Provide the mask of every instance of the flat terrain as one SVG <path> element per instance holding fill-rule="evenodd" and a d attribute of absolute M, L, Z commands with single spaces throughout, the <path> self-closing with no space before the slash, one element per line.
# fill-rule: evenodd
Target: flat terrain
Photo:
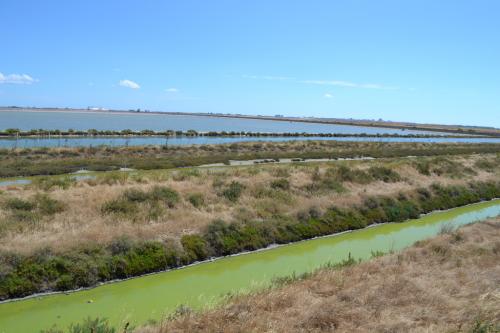
<path fill-rule="evenodd" d="M 424 124 L 404 122 L 397 122 L 378 120 L 362 120 L 348 119 L 326 118 L 287 117 L 265 116 L 256 116 L 232 114 L 196 113 L 172 112 L 151 112 L 141 112 L 141 114 L 157 114 L 176 115 L 197 116 L 240 119 L 252 119 L 273 121 L 296 122 L 345 125 L 358 126 L 402 129 L 432 131 L 456 133 L 462 133 L 482 135 L 500 136 L 500 130 L 496 128 L 476 126 L 449 125 L 433 124 Z M 17 111 L 46 112 L 103 113 L 118 113 L 127 114 L 131 113 L 136 114 L 136 111 L 113 110 L 100 110 L 100 111 L 81 109 L 36 108 L 30 109 L 5 107 L 0 107 L 0 111 Z"/>
<path fill-rule="evenodd" d="M 3 186 L 0 190 L 0 300 L 26 296 L 41 292 L 60 291 L 92 286 L 109 280 L 126 278 L 182 266 L 198 261 L 262 248 L 274 244 L 282 244 L 365 227 L 374 223 L 401 222 L 435 210 L 446 209 L 500 197 L 498 145 L 452 145 L 295 142 L 211 146 L 74 149 L 43 149 L 4 151 L 6 158 L 0 160 L 3 172 L 56 173 L 77 167 L 81 162 L 90 167 L 103 166 L 115 169 L 119 164 L 129 167 L 131 163 L 148 170 L 118 171 L 32 177 L 30 186 Z M 237 166 L 178 167 L 233 157 L 242 158 L 274 155 L 281 156 L 334 157 L 333 161 L 257 164 Z M 374 156 L 378 158 L 346 161 L 335 158 Z M 166 163 L 171 169 L 161 169 Z"/>
<path fill-rule="evenodd" d="M 155 146 L 120 147 L 52 148 L 0 149 L 0 177 L 7 177 L 63 174 L 77 171 L 81 169 L 102 171 L 109 170 L 116 170 L 122 167 L 140 169 L 162 169 L 195 166 L 216 163 L 227 163 L 231 160 L 272 159 L 293 158 L 351 158 L 364 156 L 377 158 L 384 157 L 431 156 L 466 154 L 500 153 L 500 144 L 490 143 L 408 143 L 386 142 L 347 142 L 325 141 L 294 141 L 292 142 L 253 142 L 211 145 L 173 146 L 166 145 Z"/>
<path fill-rule="evenodd" d="M 123 236 L 136 240 L 179 240 L 182 235 L 200 232 L 215 219 L 227 222 L 264 221 L 280 216 L 304 218 L 321 215 L 331 207 L 346 208 L 362 204 L 367 197 L 380 195 L 393 196 L 420 188 L 428 188 L 434 183 L 445 185 L 464 185 L 471 181 L 494 182 L 498 181 L 500 163 L 496 154 L 484 155 L 461 155 L 452 157 L 392 158 L 378 160 L 283 164 L 234 167 L 192 168 L 183 169 L 101 173 L 79 182 L 72 181 L 67 177 L 54 176 L 33 178 L 33 185 L 3 187 L 0 193 L 0 251 L 6 251 L 27 254 L 35 253 L 43 248 L 59 253 L 91 243 L 104 246 Z M 172 191 L 175 202 L 165 204 L 142 196 L 159 186 Z M 14 199 L 20 199 L 22 203 L 41 206 L 25 211 L 15 205 Z"/>
<path fill-rule="evenodd" d="M 320 270 L 311 276 L 293 277 L 276 282 L 276 287 L 251 295 L 230 297 L 226 305 L 201 313 L 195 313 L 185 308 L 171 319 L 159 324 L 139 329 L 135 332 L 146 333 L 191 332 L 393 332 L 500 332 L 500 220 L 499 218 L 465 227 L 457 231 L 443 230 L 443 234 L 433 239 L 422 241 L 402 252 L 376 258 L 360 264 L 345 262 L 343 268 L 328 268 Z"/>

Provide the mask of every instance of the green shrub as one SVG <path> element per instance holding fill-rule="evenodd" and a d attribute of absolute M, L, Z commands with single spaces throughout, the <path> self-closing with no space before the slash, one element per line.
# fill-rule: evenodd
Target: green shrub
<path fill-rule="evenodd" d="M 237 202 L 241 195 L 244 189 L 244 185 L 236 181 L 232 181 L 221 193 L 221 195 L 227 199 L 232 202 Z"/>
<path fill-rule="evenodd" d="M 485 171 L 490 172 L 494 171 L 498 166 L 498 164 L 490 160 L 486 159 L 478 159 L 474 164 L 475 167 Z"/>
<path fill-rule="evenodd" d="M 107 173 L 98 175 L 97 180 L 100 184 L 112 185 L 121 184 L 125 184 L 129 176 L 130 175 L 126 172 L 109 172 L 111 173 Z"/>
<path fill-rule="evenodd" d="M 431 174 L 431 170 L 429 161 L 421 160 L 423 161 L 418 161 L 414 163 L 414 166 L 420 174 L 428 176 L 432 175 Z"/>
<path fill-rule="evenodd" d="M 274 180 L 271 182 L 271 186 L 274 190 L 275 189 L 285 190 L 285 191 L 290 189 L 290 184 L 288 180 L 284 178 L 281 178 L 279 179 Z"/>
<path fill-rule="evenodd" d="M 138 189 L 127 189 L 127 190 L 123 192 L 122 197 L 125 200 L 131 202 L 144 202 L 150 199 L 150 194 Z"/>
<path fill-rule="evenodd" d="M 65 205 L 61 202 L 57 200 L 51 198 L 46 194 L 39 194 L 34 197 L 34 201 L 36 204 L 37 209 L 39 210 L 41 214 L 48 215 L 52 215 L 61 212 L 65 209 Z"/>
<path fill-rule="evenodd" d="M 156 219 L 163 213 L 163 209 L 159 204 L 160 202 L 171 208 L 179 201 L 179 196 L 177 192 L 165 186 L 156 186 L 147 192 L 137 189 L 128 189 L 122 193 L 122 195 L 118 198 L 107 202 L 101 207 L 102 213 L 117 213 L 127 215 L 135 214 L 139 209 L 141 203 L 149 203 L 148 216 L 151 219 Z"/>
<path fill-rule="evenodd" d="M 389 168 L 385 167 L 372 167 L 368 169 L 368 174 L 373 178 L 377 180 L 380 180 L 384 182 L 397 182 L 401 180 L 401 178 L 399 174 L 393 170 Z"/>
<path fill-rule="evenodd" d="M 48 191 L 54 188 L 54 187 L 58 187 L 62 189 L 67 189 L 75 182 L 74 180 L 69 178 L 70 177 L 39 177 L 41 178 L 36 178 L 34 181 L 34 185 L 40 189 L 46 191 Z"/>
<path fill-rule="evenodd" d="M 204 204 L 204 198 L 203 194 L 199 193 L 193 193 L 189 195 L 188 196 L 188 200 L 194 207 L 199 208 L 203 206 Z"/>
<path fill-rule="evenodd" d="M 4 203 L 4 207 L 10 211 L 8 217 L 13 222 L 35 222 L 39 220 L 44 216 L 52 215 L 63 211 L 65 206 L 62 202 L 51 198 L 45 194 L 37 194 L 29 200 L 26 200 L 18 198 L 9 198 Z"/>
<path fill-rule="evenodd" d="M 305 186 L 304 189 L 311 194 L 314 194 L 324 192 L 328 192 L 332 191 L 335 192 L 340 193 L 345 191 L 345 189 L 341 183 L 335 179 L 333 178 L 326 178 L 324 179 L 314 180 L 310 183 Z"/>
<path fill-rule="evenodd" d="M 179 194 L 174 190 L 168 187 L 164 186 L 155 186 L 150 192 L 150 196 L 152 200 L 155 200 L 160 201 L 166 204 L 170 208 L 174 207 L 177 202 L 178 204 L 179 198 Z"/>
<path fill-rule="evenodd" d="M 181 243 L 186 254 L 188 262 L 199 261 L 206 259 L 208 256 L 207 244 L 205 240 L 201 236 L 197 235 L 185 235 L 181 237 Z"/>
<path fill-rule="evenodd" d="M 335 169 L 330 169 L 326 172 L 331 175 L 336 179 L 341 182 L 350 182 L 364 184 L 368 183 L 372 181 L 372 177 L 367 173 L 361 170 L 352 168 L 343 165 Z"/>
<path fill-rule="evenodd" d="M 35 210 L 36 206 L 33 202 L 25 200 L 18 198 L 9 198 L 4 204 L 5 208 L 12 210 L 25 211 L 30 211 Z"/>
<path fill-rule="evenodd" d="M 132 202 L 122 199 L 117 199 L 105 202 L 101 208 L 102 212 L 106 214 L 114 213 L 117 214 L 133 214 L 137 212 L 137 206 Z"/>

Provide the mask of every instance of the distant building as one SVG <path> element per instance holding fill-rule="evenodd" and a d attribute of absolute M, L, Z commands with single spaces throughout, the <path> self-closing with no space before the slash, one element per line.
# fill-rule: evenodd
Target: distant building
<path fill-rule="evenodd" d="M 98 111 L 108 111 L 109 109 L 104 108 L 100 107 L 88 107 L 87 110 Z"/>

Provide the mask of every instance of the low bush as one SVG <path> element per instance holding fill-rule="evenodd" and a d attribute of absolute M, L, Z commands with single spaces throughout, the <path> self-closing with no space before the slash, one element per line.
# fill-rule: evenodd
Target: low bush
<path fill-rule="evenodd" d="M 238 201 L 244 189 L 244 185 L 236 181 L 232 181 L 229 185 L 222 190 L 221 195 L 233 203 Z"/>
<path fill-rule="evenodd" d="M 185 235 L 181 237 L 181 243 L 187 258 L 187 262 L 191 262 L 205 260 L 208 256 L 207 242 L 201 236 L 197 235 Z"/>
<path fill-rule="evenodd" d="M 287 191 L 288 190 L 290 189 L 290 184 L 288 180 L 284 178 L 280 178 L 280 179 L 273 180 L 271 183 L 271 187 L 274 189 L 278 189 Z"/>
<path fill-rule="evenodd" d="M 61 212 L 65 209 L 65 205 L 61 202 L 57 200 L 53 199 L 46 194 L 39 194 L 34 197 L 34 201 L 36 205 L 37 210 L 42 214 L 45 215 L 52 215 Z"/>
<path fill-rule="evenodd" d="M 194 207 L 199 208 L 203 206 L 205 201 L 204 198 L 203 194 L 199 193 L 193 193 L 188 195 L 188 200 Z"/>
<path fill-rule="evenodd" d="M 34 209 L 35 209 L 36 205 L 31 201 L 26 200 L 18 198 L 10 198 L 5 201 L 4 206 L 6 209 L 22 211 L 30 211 Z"/>
<path fill-rule="evenodd" d="M 333 168 L 328 170 L 328 174 L 332 175 L 335 179 L 341 182 L 350 182 L 364 184 L 371 182 L 373 179 L 369 174 L 362 170 L 351 168 L 343 165 L 337 168 Z"/>
<path fill-rule="evenodd" d="M 128 189 L 123 192 L 122 197 L 124 201 L 133 202 L 143 202 L 148 201 L 150 197 L 149 193 L 147 193 L 141 190 L 137 189 Z"/>
<path fill-rule="evenodd" d="M 484 170 L 488 172 L 491 172 L 498 168 L 500 160 L 496 159 L 498 160 L 497 162 L 483 158 L 478 160 L 474 163 L 474 166 L 479 169 Z"/>
<path fill-rule="evenodd" d="M 179 194 L 174 190 L 165 186 L 155 186 L 149 191 L 143 191 L 139 189 L 126 189 L 119 198 L 111 200 L 103 204 L 101 208 L 102 212 L 106 214 L 110 213 L 127 214 L 131 215 L 135 213 L 139 210 L 139 204 L 144 203 L 148 203 L 150 209 L 157 207 L 159 203 L 161 203 L 170 208 L 174 207 L 179 200 Z M 156 216 L 152 216 L 153 219 Z"/>
<path fill-rule="evenodd" d="M 35 222 L 46 216 L 50 216 L 63 211 L 65 209 L 65 205 L 61 202 L 55 199 L 50 198 L 47 194 L 37 194 L 28 200 L 19 198 L 8 198 L 3 204 L 4 208 L 10 211 L 7 218 L 13 222 Z"/>
<path fill-rule="evenodd" d="M 167 205 L 167 206 L 171 208 L 175 206 L 179 201 L 179 194 L 174 190 L 168 187 L 164 186 L 156 186 L 149 192 L 152 200 L 159 201 L 160 201 Z"/>
<path fill-rule="evenodd" d="M 117 214 L 121 214 L 128 215 L 136 213 L 138 209 L 134 202 L 131 202 L 127 200 L 121 199 L 115 199 L 104 203 L 101 208 L 101 211 L 106 214 L 112 213 Z"/>
<path fill-rule="evenodd" d="M 372 178 L 385 182 L 397 182 L 401 180 L 401 178 L 399 174 L 395 171 L 389 168 L 385 167 L 371 167 L 368 169 L 368 173 Z"/>
<path fill-rule="evenodd" d="M 437 158 L 419 160 L 414 162 L 413 165 L 417 170 L 420 173 L 424 175 L 429 176 L 433 174 L 440 176 L 446 176 L 454 178 L 460 177 L 464 175 L 473 175 L 477 173 L 474 170 L 461 164 L 461 163 L 442 157 L 435 157 Z"/>
<path fill-rule="evenodd" d="M 75 181 L 72 179 L 68 177 L 39 177 L 41 178 L 36 178 L 33 182 L 33 184 L 37 187 L 42 190 L 47 191 L 51 190 L 56 187 L 63 189 L 68 189 Z"/>

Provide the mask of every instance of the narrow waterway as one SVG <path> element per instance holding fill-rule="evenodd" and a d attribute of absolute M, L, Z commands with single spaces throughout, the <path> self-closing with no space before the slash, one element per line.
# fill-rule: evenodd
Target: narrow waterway
<path fill-rule="evenodd" d="M 236 291 L 246 291 L 267 285 L 274 277 L 310 271 L 328 262 L 338 262 L 348 257 L 349 253 L 355 258 L 368 259 L 373 251 L 383 251 L 398 250 L 408 246 L 417 241 L 436 235 L 443 225 L 451 224 L 457 226 L 500 215 L 500 199 L 427 215 L 418 219 L 396 224 L 386 224 L 348 233 L 301 242 L 272 249 L 222 259 L 172 271 L 105 285 L 89 290 L 68 294 L 59 294 L 0 304 L 0 333 L 35 332 L 48 328 L 55 324 L 63 327 L 87 317 L 106 317 L 115 325 L 123 327 L 126 322 L 136 325 L 144 323 L 149 319 L 157 319 L 182 304 L 197 308 L 214 304 L 225 294 Z"/>

